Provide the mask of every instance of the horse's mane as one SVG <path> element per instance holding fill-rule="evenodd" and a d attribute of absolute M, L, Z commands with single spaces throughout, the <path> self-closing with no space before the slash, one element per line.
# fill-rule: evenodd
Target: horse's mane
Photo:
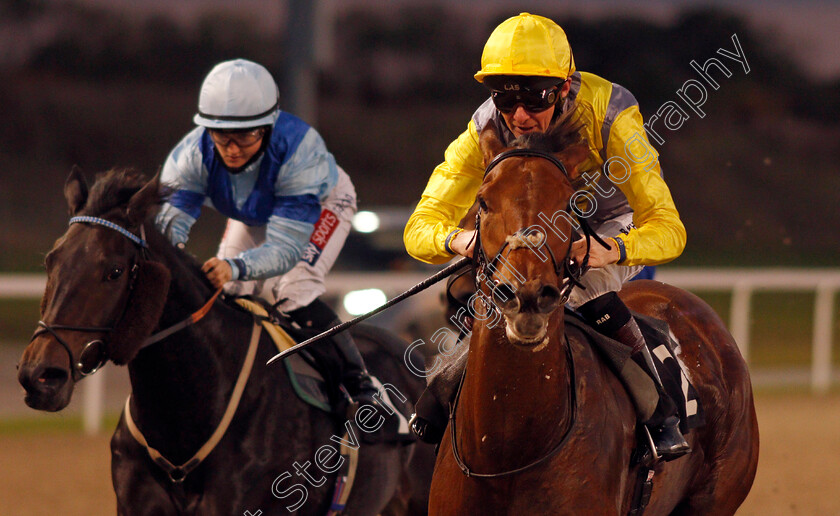
<path fill-rule="evenodd" d="M 148 178 L 135 169 L 129 168 L 113 168 L 99 175 L 90 190 L 85 206 L 79 215 L 102 216 L 115 209 L 126 205 L 133 195 L 137 192 L 148 182 Z M 160 197 L 150 197 L 149 204 L 158 204 L 162 201 Z"/>
<path fill-rule="evenodd" d="M 517 148 L 531 149 L 554 153 L 562 151 L 572 146 L 586 143 L 580 131 L 584 125 L 577 111 L 575 102 L 571 102 L 566 107 L 564 111 L 556 117 L 545 132 L 531 133 L 520 136 L 511 142 L 511 146 Z"/>

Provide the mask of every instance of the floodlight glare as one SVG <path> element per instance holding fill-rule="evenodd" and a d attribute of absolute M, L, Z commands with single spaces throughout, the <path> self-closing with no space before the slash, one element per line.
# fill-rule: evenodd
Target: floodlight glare
<path fill-rule="evenodd" d="M 355 316 L 360 315 L 371 311 L 382 305 L 387 301 L 387 297 L 383 291 L 379 289 L 373 288 L 348 292 L 344 297 L 343 301 L 343 305 L 348 314 Z"/>
<path fill-rule="evenodd" d="M 362 233 L 370 233 L 376 231 L 380 226 L 380 221 L 379 217 L 376 213 L 369 211 L 358 211 L 353 218 L 352 225 L 355 230 Z"/>

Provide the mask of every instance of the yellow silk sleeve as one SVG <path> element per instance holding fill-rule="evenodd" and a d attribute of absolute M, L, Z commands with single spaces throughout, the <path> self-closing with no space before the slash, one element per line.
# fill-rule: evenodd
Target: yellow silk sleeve
<path fill-rule="evenodd" d="M 467 130 L 449 145 L 445 153 L 445 161 L 435 168 L 427 184 L 420 201 L 409 219 L 404 232 L 404 243 L 410 256 L 427 263 L 444 263 L 454 256 L 445 249 L 445 242 L 448 235 L 458 229 L 457 226 L 474 202 L 476 194 L 483 180 L 483 159 L 474 122 L 470 120 Z"/>
<path fill-rule="evenodd" d="M 662 177 L 658 154 L 648 141 L 638 107 L 633 105 L 617 116 L 612 126 L 608 141 L 606 166 L 611 178 L 624 194 L 633 210 L 633 222 L 636 227 L 623 237 L 626 250 L 626 258 L 622 265 L 656 265 L 669 262 L 681 254 L 686 244 L 686 232 L 668 187 Z"/>

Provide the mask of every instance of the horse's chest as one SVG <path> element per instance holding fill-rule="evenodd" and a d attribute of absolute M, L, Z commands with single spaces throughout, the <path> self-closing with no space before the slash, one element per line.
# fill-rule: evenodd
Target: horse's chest
<path fill-rule="evenodd" d="M 479 479 L 465 476 L 456 465 L 450 448 L 443 446 L 440 453 L 449 454 L 439 458 L 431 495 L 432 507 L 430 514 L 446 515 L 465 514 L 508 515 L 533 514 L 571 515 L 588 514 L 617 514 L 623 502 L 628 485 L 629 455 L 619 443 L 625 439 L 613 436 L 621 430 L 603 433 L 604 439 L 599 439 L 590 426 L 577 427 L 572 438 L 558 454 L 544 464 L 525 472 L 493 479 Z"/>

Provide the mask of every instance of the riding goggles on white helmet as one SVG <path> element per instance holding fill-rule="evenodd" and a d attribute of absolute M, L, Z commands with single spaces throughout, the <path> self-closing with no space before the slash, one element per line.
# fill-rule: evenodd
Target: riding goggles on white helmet
<path fill-rule="evenodd" d="M 262 139 L 266 132 L 265 128 L 262 127 L 254 129 L 224 130 L 209 130 L 210 135 L 213 142 L 223 148 L 228 148 L 233 142 L 240 148 L 246 148 L 256 144 Z"/>

